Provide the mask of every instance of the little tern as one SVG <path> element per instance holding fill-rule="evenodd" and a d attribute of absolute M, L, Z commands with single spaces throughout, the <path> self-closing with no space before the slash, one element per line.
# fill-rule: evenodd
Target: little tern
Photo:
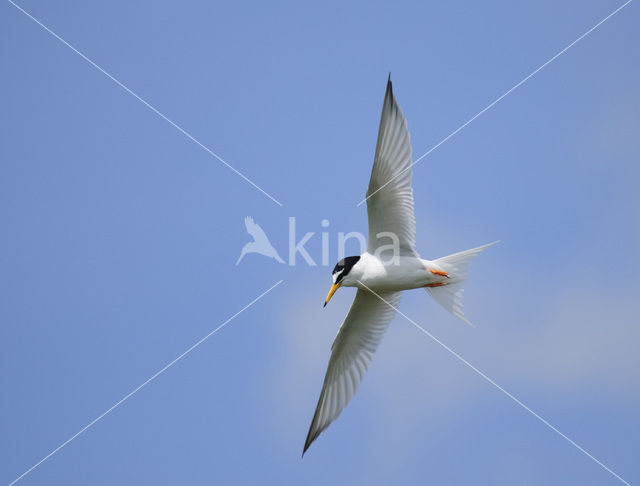
<path fill-rule="evenodd" d="M 389 76 L 384 99 L 374 161 L 367 193 L 367 203 L 369 234 L 367 251 L 361 255 L 346 257 L 337 263 L 332 273 L 332 285 L 325 301 L 325 306 L 340 287 L 354 287 L 358 289 L 351 307 L 334 340 L 321 393 L 304 446 L 303 455 L 315 439 L 337 418 L 353 397 L 394 314 L 400 300 L 401 291 L 423 287 L 447 310 L 470 325 L 462 310 L 462 292 L 469 262 L 484 249 L 496 242 L 433 260 L 422 259 L 415 250 L 415 223 L 412 181 L 412 151 L 407 123 L 393 93 L 391 80 Z"/>

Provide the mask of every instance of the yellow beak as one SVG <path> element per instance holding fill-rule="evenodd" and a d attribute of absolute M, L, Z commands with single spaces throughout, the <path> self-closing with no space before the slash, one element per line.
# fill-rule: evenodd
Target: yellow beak
<path fill-rule="evenodd" d="M 334 284 L 332 285 L 325 301 L 324 306 L 328 305 L 327 304 L 331 299 L 334 294 L 337 290 L 342 284 L 342 282 L 338 282 L 340 283 Z"/>

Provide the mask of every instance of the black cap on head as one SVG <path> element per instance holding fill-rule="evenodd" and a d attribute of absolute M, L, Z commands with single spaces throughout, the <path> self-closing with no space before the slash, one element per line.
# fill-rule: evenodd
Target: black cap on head
<path fill-rule="evenodd" d="M 334 275 L 338 272 L 338 276 L 335 283 L 340 282 L 350 271 L 353 266 L 360 260 L 360 256 L 349 256 L 351 257 L 346 257 L 338 262 L 334 268 L 332 274 Z"/>

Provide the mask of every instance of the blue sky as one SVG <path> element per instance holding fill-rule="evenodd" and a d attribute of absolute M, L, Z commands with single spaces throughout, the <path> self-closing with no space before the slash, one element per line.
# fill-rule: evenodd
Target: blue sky
<path fill-rule="evenodd" d="M 341 289 L 325 310 L 321 305 L 330 284 L 330 267 L 284 266 L 255 254 L 234 265 L 247 238 L 243 217 L 253 215 L 283 257 L 287 254 L 289 216 L 296 216 L 298 233 L 316 232 L 307 247 L 319 260 L 321 220 L 329 219 L 331 266 L 337 258 L 337 232 L 366 231 L 366 211 L 358 206 L 368 182 L 385 82 L 390 70 L 418 157 L 623 3 L 614 1 L 512 3 L 290 3 L 24 2 L 21 6 L 283 203 L 277 206 L 10 4 L 0 6 L 1 106 L 0 129 L 0 337 L 0 480 L 11 481 L 280 279 L 283 284 L 23 479 L 23 484 L 471 484 L 620 484 L 618 480 L 397 315 L 352 403 L 301 459 L 301 450 L 319 393 L 333 337 L 353 298 L 351 289 Z M 640 60 L 637 4 L 631 4 L 419 163 L 414 171 L 418 250 L 427 259 L 501 239 L 473 264 L 465 295 L 466 313 L 478 328 L 472 329 L 445 312 L 422 291 L 406 292 L 401 309 L 629 482 L 640 482 L 639 343 L 640 195 L 637 191 L 640 117 Z"/>

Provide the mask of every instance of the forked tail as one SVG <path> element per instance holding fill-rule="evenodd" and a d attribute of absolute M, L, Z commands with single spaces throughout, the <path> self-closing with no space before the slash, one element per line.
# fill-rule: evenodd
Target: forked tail
<path fill-rule="evenodd" d="M 486 245 L 460 252 L 436 260 L 433 262 L 443 269 L 449 276 L 451 280 L 445 285 L 426 289 L 437 302 L 454 315 L 473 327 L 475 327 L 464 315 L 462 302 L 463 286 L 466 279 L 468 267 L 472 259 L 478 255 L 483 250 L 499 242 L 495 241 Z"/>

